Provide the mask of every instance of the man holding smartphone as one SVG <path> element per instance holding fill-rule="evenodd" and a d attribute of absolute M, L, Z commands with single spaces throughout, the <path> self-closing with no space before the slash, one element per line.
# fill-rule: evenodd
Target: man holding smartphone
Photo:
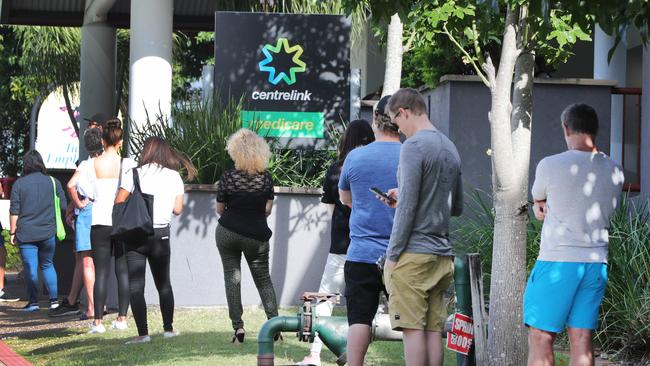
<path fill-rule="evenodd" d="M 405 88 L 397 91 L 388 102 L 387 113 L 407 138 L 402 146 L 398 171 L 398 189 L 392 189 L 387 193 L 394 201 L 381 198 L 388 206 L 397 208 L 387 253 L 384 276 L 389 295 L 389 310 L 393 329 L 403 331 L 405 362 L 407 366 L 443 365 L 442 330 L 447 313 L 443 295 L 453 280 L 453 254 L 448 230 L 450 216 L 459 216 L 462 212 L 462 188 L 460 159 L 455 145 L 428 120 L 426 104 L 422 96 L 415 89 Z"/>
<path fill-rule="evenodd" d="M 396 175 L 400 151 L 400 145 L 398 129 L 384 112 L 389 96 L 385 96 L 378 102 L 372 125 L 375 141 L 367 145 L 355 148 L 347 155 L 341 171 L 338 187 L 341 202 L 352 208 L 349 224 L 350 228 L 350 243 L 344 268 L 346 288 L 345 292 L 349 327 L 347 342 L 347 359 L 350 366 L 362 366 L 370 340 L 372 321 L 377 311 L 380 293 L 385 290 L 376 262 L 381 255 L 385 254 L 390 236 L 395 210 L 384 205 L 370 190 L 373 186 L 383 190 L 396 185 Z"/>

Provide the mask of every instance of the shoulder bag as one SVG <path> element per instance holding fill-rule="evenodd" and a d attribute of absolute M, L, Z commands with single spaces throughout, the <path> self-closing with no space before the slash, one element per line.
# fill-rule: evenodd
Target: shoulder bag
<path fill-rule="evenodd" d="M 57 193 L 56 186 L 54 178 L 50 176 L 53 185 L 54 201 L 55 218 L 56 228 L 56 237 L 59 241 L 63 241 L 66 237 L 66 233 L 64 225 L 61 217 L 60 200 Z"/>
<path fill-rule="evenodd" d="M 113 223 L 111 237 L 124 240 L 132 237 L 149 236 L 154 234 L 153 221 L 153 203 L 154 199 L 153 195 L 142 193 L 137 168 L 132 168 L 133 182 L 133 192 L 128 196 L 124 202 L 118 203 L 113 206 L 112 219 Z M 120 164 L 120 177 L 118 183 L 118 192 L 121 186 L 122 170 L 122 161 Z"/>

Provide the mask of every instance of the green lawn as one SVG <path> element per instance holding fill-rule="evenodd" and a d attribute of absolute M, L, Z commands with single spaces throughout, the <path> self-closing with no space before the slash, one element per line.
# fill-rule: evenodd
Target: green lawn
<path fill-rule="evenodd" d="M 4 340 L 10 347 L 36 365 L 240 365 L 256 365 L 257 347 L 256 338 L 257 332 L 266 319 L 263 310 L 253 308 L 245 311 L 244 317 L 247 331 L 245 343 L 240 345 L 230 343 L 232 333 L 226 309 L 177 309 L 175 316 L 175 328 L 182 332 L 181 336 L 171 339 L 163 339 L 160 312 L 156 309 L 150 309 L 149 315 L 152 343 L 140 345 L 124 345 L 124 342 L 136 335 L 135 324 L 129 320 L 130 329 L 126 331 L 109 331 L 100 335 L 87 335 L 84 328 L 71 328 L 44 333 L 33 339 L 15 338 Z M 402 342 L 376 342 L 371 344 L 367 360 L 367 365 L 402 365 Z M 275 365 L 288 365 L 301 360 L 308 350 L 308 344 L 299 342 L 293 333 L 284 333 L 284 341 L 275 344 Z M 335 365 L 333 353 L 323 350 L 323 365 Z M 280 315 L 296 315 L 296 309 L 284 309 Z M 449 354 L 446 365 L 454 365 L 455 356 Z M 109 315 L 106 320 L 109 325 L 114 316 Z"/>
<path fill-rule="evenodd" d="M 231 334 L 230 323 L 226 309 L 177 309 L 175 315 L 175 326 L 182 334 L 178 337 L 171 339 L 162 339 L 162 325 L 159 310 L 152 308 L 149 312 L 149 317 L 152 342 L 148 344 L 136 345 L 127 345 L 123 343 L 136 335 L 135 324 L 129 320 L 130 329 L 126 331 L 116 331 L 110 330 L 100 335 L 85 335 L 86 328 L 68 328 L 39 333 L 37 337 L 5 339 L 8 345 L 35 365 L 234 365 L 256 365 L 257 347 L 256 338 L 257 332 L 265 320 L 264 312 L 260 309 L 247 309 L 244 314 L 247 332 L 246 343 L 239 345 L 230 344 Z M 371 343 L 366 360 L 366 365 L 403 365 L 403 350 L 401 342 L 380 342 Z M 275 344 L 275 365 L 290 365 L 299 360 L 307 353 L 309 344 L 299 342 L 293 333 L 284 333 L 284 341 Z M 323 365 L 335 365 L 335 359 L 332 353 L 324 349 L 322 355 Z M 445 351 L 445 366 L 455 365 L 456 353 Z M 296 309 L 282 309 L 280 315 L 295 315 Z M 106 319 L 107 325 L 115 317 L 110 315 Z"/>

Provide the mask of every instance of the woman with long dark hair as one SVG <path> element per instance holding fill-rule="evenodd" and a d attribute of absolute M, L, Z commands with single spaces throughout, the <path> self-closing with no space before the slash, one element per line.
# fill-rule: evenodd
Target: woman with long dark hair
<path fill-rule="evenodd" d="M 106 301 L 108 278 L 110 269 L 111 257 L 115 257 L 115 273 L 117 277 L 118 297 L 118 315 L 116 320 L 112 322 L 112 329 L 124 330 L 128 328 L 126 319 L 129 303 L 129 280 L 124 247 L 124 243 L 111 238 L 112 224 L 112 211 L 120 180 L 127 171 L 138 165 L 133 159 L 121 157 L 120 152 L 123 141 L 123 133 L 121 121 L 117 118 L 106 121 L 102 130 L 103 154 L 91 160 L 85 176 L 80 177 L 78 187 L 88 195 L 89 199 L 93 200 L 90 238 L 95 269 L 95 280 L 93 293 L 94 301 L 94 320 L 88 333 L 104 333 L 106 330 L 103 324 L 104 306 Z"/>
<path fill-rule="evenodd" d="M 323 194 L 320 202 L 327 204 L 332 216 L 330 248 L 319 289 L 319 293 L 343 293 L 345 288 L 344 271 L 347 249 L 350 243 L 349 224 L 351 209 L 339 201 L 338 185 L 341 169 L 348 153 L 357 147 L 369 144 L 375 140 L 371 125 L 367 120 L 355 120 L 349 123 L 338 144 L 338 155 L 336 161 L 332 163 L 327 171 L 323 184 Z M 304 358 L 301 364 L 309 364 L 320 365 L 320 355 L 322 344 L 320 338 L 316 337 L 310 348 L 310 354 Z M 330 316 L 334 305 L 330 302 L 324 302 L 315 307 L 319 316 Z"/>
<path fill-rule="evenodd" d="M 50 312 L 58 307 L 57 295 L 58 297 L 57 276 L 53 263 L 56 242 L 55 237 L 56 232 L 55 209 L 54 201 L 55 195 L 59 197 L 61 209 L 65 210 L 67 203 L 61 184 L 57 179 L 47 175 L 45 165 L 40 154 L 34 150 L 30 150 L 23 157 L 23 175 L 13 184 L 10 203 L 10 241 L 14 246 L 18 244 L 25 271 L 25 279 L 28 295 L 28 301 L 23 310 L 29 312 L 38 311 L 38 269 L 41 269 L 50 300 Z"/>
<path fill-rule="evenodd" d="M 215 233 L 216 241 L 223 265 L 225 285 L 229 314 L 234 331 L 232 343 L 243 343 L 245 332 L 242 317 L 243 310 L 241 300 L 241 259 L 242 253 L 248 264 L 268 319 L 278 316 L 278 309 L 276 297 L 269 271 L 269 240 L 272 234 L 266 219 L 271 213 L 274 195 L 272 178 L 267 169 L 271 154 L 269 146 L 264 139 L 251 130 L 242 128 L 229 137 L 226 149 L 235 164 L 235 168 L 225 171 L 218 182 L 217 197 L 217 213 L 221 216 Z"/>
<path fill-rule="evenodd" d="M 171 148 L 167 142 L 158 137 L 150 137 L 145 141 L 136 170 L 139 178 L 141 191 L 154 196 L 153 211 L 154 235 L 146 237 L 135 237 L 126 239 L 126 254 L 130 285 L 130 301 L 133 315 L 139 335 L 126 344 L 146 343 L 150 341 L 148 330 L 146 302 L 144 298 L 146 262 L 148 262 L 159 296 L 159 300 L 165 338 L 175 337 L 180 334 L 173 329 L 174 299 L 170 278 L 170 226 L 172 215 L 182 214 L 184 195 L 184 184 L 179 172 L 182 168 L 190 181 L 196 176 L 196 170 L 187 157 Z M 124 202 L 134 188 L 133 170 L 129 170 L 125 176 L 116 199 L 116 203 Z"/>

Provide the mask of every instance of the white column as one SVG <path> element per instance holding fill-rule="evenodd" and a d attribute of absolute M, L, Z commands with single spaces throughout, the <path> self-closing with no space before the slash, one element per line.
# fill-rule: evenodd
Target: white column
<path fill-rule="evenodd" d="M 641 149 L 640 164 L 641 170 L 640 175 L 641 195 L 646 199 L 650 199 L 650 93 L 647 91 L 650 91 L 650 53 L 646 46 L 643 49 L 643 67 L 642 71 L 643 77 L 642 90 L 646 91 L 641 95 Z"/>
<path fill-rule="evenodd" d="M 625 40 L 621 41 L 616 50 L 610 62 L 608 62 L 608 53 L 614 44 L 614 37 L 610 36 L 603 32 L 599 26 L 596 25 L 594 41 L 594 79 L 599 79 L 618 80 L 617 86 L 621 87 L 625 86 L 626 80 L 626 59 L 627 49 Z M 619 95 L 612 95 L 611 112 L 610 154 L 611 157 L 620 164 L 622 163 L 623 135 L 623 96 Z"/>
<path fill-rule="evenodd" d="M 173 0 L 139 0 L 131 2 L 130 65 L 129 102 L 129 114 L 133 125 L 140 127 L 146 123 L 148 113 L 151 123 L 155 122 L 161 114 L 164 121 L 170 116 L 171 105 L 172 73 L 172 39 L 173 17 Z M 130 126 L 132 132 L 134 126 Z"/>
<path fill-rule="evenodd" d="M 83 24 L 82 29 L 81 43 L 80 92 L 80 131 L 82 135 L 88 123 L 82 118 L 88 118 L 97 113 L 102 113 L 108 116 L 113 116 L 115 112 L 116 68 L 116 29 L 102 22 Z M 80 139 L 80 159 L 86 158 L 87 154 L 82 138 Z"/>

